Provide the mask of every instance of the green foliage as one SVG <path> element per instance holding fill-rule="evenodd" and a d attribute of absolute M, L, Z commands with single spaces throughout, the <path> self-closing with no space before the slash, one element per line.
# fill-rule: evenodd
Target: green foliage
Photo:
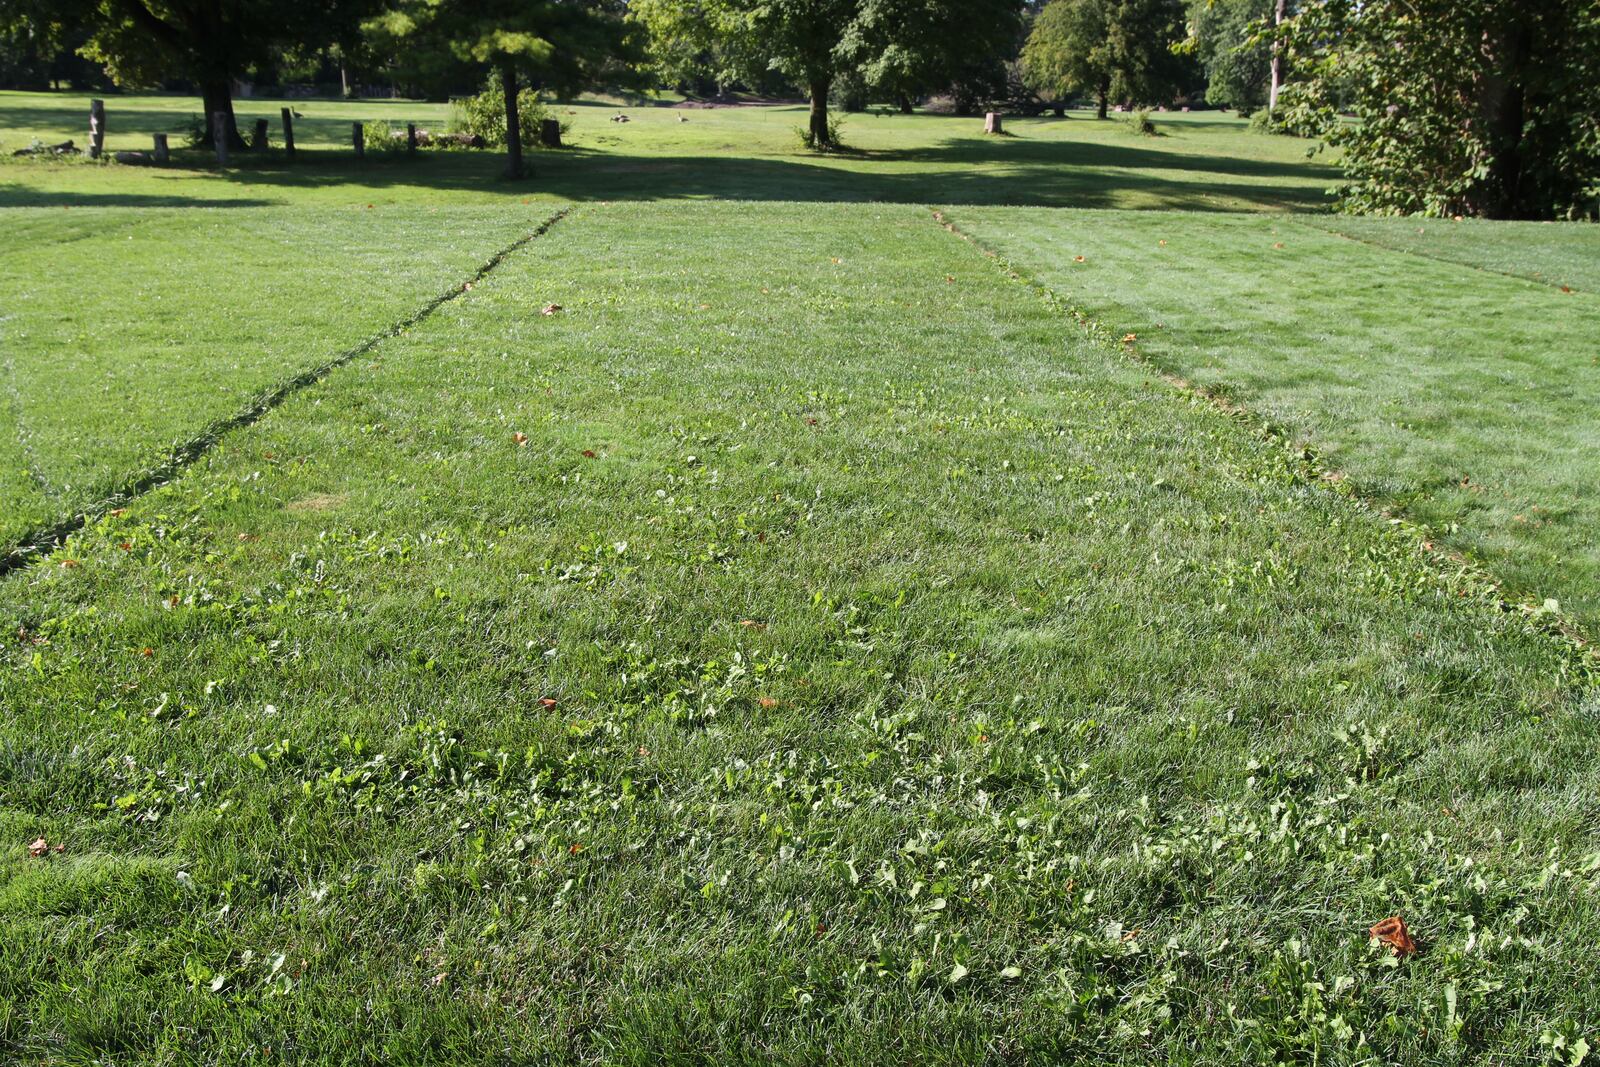
<path fill-rule="evenodd" d="M 366 153 L 382 155 L 403 152 L 407 147 L 403 133 L 387 121 L 382 119 L 363 122 L 363 142 Z"/>
<path fill-rule="evenodd" d="M 1285 35 L 1297 73 L 1288 90 L 1289 121 L 1337 146 L 1349 179 L 1340 191 L 1340 207 L 1355 213 L 1485 216 L 1492 218 L 1570 218 L 1594 212 L 1600 176 L 1600 4 L 1590 0 L 1371 0 L 1318 0 L 1292 20 Z M 1342 105 L 1355 112 L 1354 122 L 1339 119 Z"/>
<path fill-rule="evenodd" d="M 819 139 L 812 128 L 804 126 L 796 127 L 794 131 L 799 144 L 804 148 L 811 151 L 836 151 L 845 147 L 841 135 L 844 117 L 831 111 L 827 118 L 826 137 Z"/>
<path fill-rule="evenodd" d="M 1110 99 L 1152 104 L 1168 102 L 1193 76 L 1193 60 L 1178 47 L 1186 38 L 1186 13 L 1181 0 L 1051 0 L 1035 21 L 1023 51 L 1025 78 L 1030 86 L 1047 97 L 1062 98 L 1081 93 L 1095 95 L 1103 118 Z"/>
<path fill-rule="evenodd" d="M 1146 136 L 1157 136 L 1159 132 L 1155 124 L 1152 120 L 1148 109 L 1137 109 L 1127 116 L 1126 123 L 1133 132 Z"/>
<path fill-rule="evenodd" d="M 493 147 L 505 147 L 507 130 L 504 95 L 499 86 L 492 81 L 478 94 L 454 102 L 448 129 L 453 133 L 482 138 L 486 145 Z M 542 121 L 553 116 L 551 109 L 544 104 L 533 89 L 525 87 L 518 92 L 517 103 L 521 141 L 524 147 L 534 148 L 541 145 L 539 132 Z M 570 130 L 570 122 L 564 121 L 560 125 L 564 135 Z"/>
<path fill-rule="evenodd" d="M 1211 104 L 1235 109 L 1244 116 L 1267 104 L 1269 94 L 1271 42 L 1269 32 L 1276 0 L 1195 0 L 1190 15 L 1194 53 L 1207 78 L 1206 99 Z"/>

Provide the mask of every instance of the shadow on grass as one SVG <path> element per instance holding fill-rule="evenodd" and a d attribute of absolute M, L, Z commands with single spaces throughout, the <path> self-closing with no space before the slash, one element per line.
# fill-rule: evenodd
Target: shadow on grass
<path fill-rule="evenodd" d="M 764 201 L 875 202 L 1103 208 L 1135 206 L 1214 211 L 1286 210 L 1315 212 L 1327 205 L 1323 188 L 1337 178 L 1337 169 L 1320 164 L 1230 157 L 1134 144 L 976 136 L 950 138 L 929 147 L 861 150 L 829 157 L 690 154 L 638 154 L 584 147 L 530 153 L 533 175 L 514 183 L 501 177 L 503 157 L 493 152 L 427 151 L 412 159 L 402 153 L 373 155 L 358 164 L 347 150 L 328 147 L 302 149 L 292 164 L 280 150 L 238 154 L 235 167 L 211 174 L 249 188 L 254 196 L 208 200 L 201 196 L 37 191 L 20 185 L 0 186 L 0 206 L 255 206 L 269 203 L 267 189 L 304 190 L 350 186 L 351 191 L 402 188 L 524 197 L 534 192 L 572 200 L 721 199 Z M 173 158 L 189 173 L 208 170 L 204 153 L 184 150 Z"/>

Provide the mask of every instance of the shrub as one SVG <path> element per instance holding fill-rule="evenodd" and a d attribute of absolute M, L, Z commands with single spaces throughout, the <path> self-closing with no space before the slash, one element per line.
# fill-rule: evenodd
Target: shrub
<path fill-rule="evenodd" d="M 804 126 L 795 128 L 795 134 L 803 148 L 813 151 L 837 151 L 844 148 L 841 133 L 843 117 L 830 111 L 827 122 L 829 144 L 823 145 L 817 143 L 809 128 Z"/>
<path fill-rule="evenodd" d="M 398 139 L 396 131 L 389 122 L 381 120 L 363 122 L 363 137 L 365 149 L 368 153 L 389 153 L 403 150 L 405 146 L 403 132 Z"/>
<path fill-rule="evenodd" d="M 456 100 L 449 127 L 450 133 L 469 138 L 480 137 L 487 146 L 504 148 L 506 140 L 504 95 L 497 81 L 492 80 L 483 90 L 474 96 Z M 520 138 L 525 148 L 539 147 L 540 122 L 553 116 L 530 87 L 519 91 L 517 106 L 520 123 Z M 560 126 L 564 137 L 569 131 L 570 123 L 563 121 Z"/>
<path fill-rule="evenodd" d="M 1126 120 L 1130 128 L 1136 133 L 1148 136 L 1158 136 L 1159 132 L 1155 124 L 1151 119 L 1149 109 L 1140 109 L 1131 113 Z"/>

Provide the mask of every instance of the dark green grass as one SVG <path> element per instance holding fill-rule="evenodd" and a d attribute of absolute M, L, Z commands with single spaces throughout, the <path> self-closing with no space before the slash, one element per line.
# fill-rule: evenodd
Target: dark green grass
<path fill-rule="evenodd" d="M 1600 621 L 1600 494 L 1595 493 L 1596 457 L 1600 452 L 1600 297 L 1359 242 L 1286 220 L 1174 214 L 969 211 L 954 212 L 955 220 L 1112 330 L 1137 334 L 1136 351 L 1160 367 L 1237 400 L 1293 429 L 1362 487 L 1482 561 L 1520 597 L 1554 598 L 1592 632 Z M 1554 261 L 1577 262 L 1591 242 L 1591 227 L 1517 227 L 1502 231 L 1479 227 L 1483 242 L 1452 244 L 1453 254 L 1512 267 L 1539 252 Z M 1519 261 L 1500 257 L 1520 239 L 1527 247 Z M 1367 234 L 1395 233 L 1373 225 Z"/>
<path fill-rule="evenodd" d="M 5 212 L 7 247 L 0 273 L 0 553 L 31 531 L 91 504 L 276 381 L 322 363 L 409 314 L 425 300 L 460 282 L 499 249 L 531 230 L 549 208 L 398 210 L 361 207 L 349 210 L 18 210 Z"/>
<path fill-rule="evenodd" d="M 1565 644 L 1498 610 L 1479 585 L 1435 569 L 1415 541 L 1306 475 L 1286 450 L 1081 338 L 1057 310 L 913 208 L 676 205 L 585 207 L 415 331 L 291 400 L 171 485 L 77 537 L 54 561 L 0 583 L 0 839 L 18 844 L 0 866 L 0 1045 L 14 1058 L 74 1062 L 1282 1062 L 1527 1063 L 1587 1031 L 1600 1008 L 1595 712 Z M 1400 911 L 1424 947 L 1405 962 L 1368 943 L 1366 926 Z M 32 860 L 19 847 L 40 833 L 67 851 Z"/>
<path fill-rule="evenodd" d="M 556 115 L 571 124 L 569 151 L 531 153 L 532 178 L 517 183 L 500 180 L 504 159 L 499 152 L 427 152 L 415 159 L 374 154 L 358 165 L 349 146 L 351 122 L 382 119 L 402 128 L 411 119 L 438 129 L 448 120 L 448 107 L 405 101 L 317 101 L 295 102 L 306 116 L 296 124 L 300 158 L 290 165 L 280 153 L 236 153 L 233 168 L 218 170 L 206 152 L 182 152 L 169 169 L 0 158 L 0 205 L 173 205 L 202 200 L 227 204 L 502 203 L 526 196 L 579 200 L 736 198 L 746 200 L 1020 204 L 1231 210 L 1319 210 L 1337 172 L 1324 161 L 1307 161 L 1303 142 L 1251 134 L 1243 121 L 1216 113 L 1158 115 L 1163 138 L 1138 137 L 1123 123 L 1085 117 L 1009 120 L 1010 137 L 984 137 L 981 117 L 866 114 L 845 117 L 845 136 L 853 151 L 821 157 L 801 150 L 795 131 L 806 122 L 804 106 L 680 110 L 655 106 L 622 108 L 630 123 L 611 123 L 620 108 L 592 101 L 556 106 Z M 0 153 L 8 146 L 86 136 L 88 96 L 0 92 Z M 186 98 L 125 96 L 107 99 L 110 148 L 146 149 L 150 131 L 178 129 L 195 104 Z M 238 102 L 241 125 L 266 116 L 277 131 L 279 102 L 249 100 Z"/>

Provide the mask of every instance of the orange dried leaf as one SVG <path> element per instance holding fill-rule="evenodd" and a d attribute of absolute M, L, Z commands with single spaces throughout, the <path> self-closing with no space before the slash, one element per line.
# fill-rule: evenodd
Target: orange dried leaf
<path fill-rule="evenodd" d="M 771 708 L 777 706 L 779 702 L 777 699 L 769 697 L 760 697 L 759 701 L 761 708 Z"/>
<path fill-rule="evenodd" d="M 767 624 L 751 619 L 744 619 L 739 621 L 742 627 L 758 630 L 764 630 Z"/>
<path fill-rule="evenodd" d="M 1417 947 L 1410 935 L 1403 918 L 1397 914 L 1374 924 L 1369 930 L 1370 937 L 1390 946 L 1398 956 L 1408 956 L 1417 953 Z"/>
<path fill-rule="evenodd" d="M 49 848 L 47 840 L 42 836 L 29 844 L 28 849 L 30 856 L 35 857 L 40 857 L 46 854 Z"/>
<path fill-rule="evenodd" d="M 519 431 L 513 434 L 513 441 L 520 446 L 525 446 L 528 440 L 527 435 Z"/>
<path fill-rule="evenodd" d="M 564 310 L 561 304 L 554 303 L 550 303 L 543 308 L 541 313 L 546 316 L 552 316 Z"/>
<path fill-rule="evenodd" d="M 594 450 L 588 449 L 584 449 L 581 454 L 586 458 L 592 459 L 597 458 L 597 454 Z"/>
<path fill-rule="evenodd" d="M 1078 263 L 1082 263 L 1086 262 L 1086 257 L 1082 255 L 1074 256 L 1074 262 Z"/>
<path fill-rule="evenodd" d="M 1127 344 L 1133 344 L 1137 339 L 1137 334 L 1129 332 L 1122 339 L 1122 343 Z"/>
<path fill-rule="evenodd" d="M 546 708 L 552 708 L 557 706 L 558 702 L 556 698 L 544 697 L 539 699 L 539 703 Z"/>

